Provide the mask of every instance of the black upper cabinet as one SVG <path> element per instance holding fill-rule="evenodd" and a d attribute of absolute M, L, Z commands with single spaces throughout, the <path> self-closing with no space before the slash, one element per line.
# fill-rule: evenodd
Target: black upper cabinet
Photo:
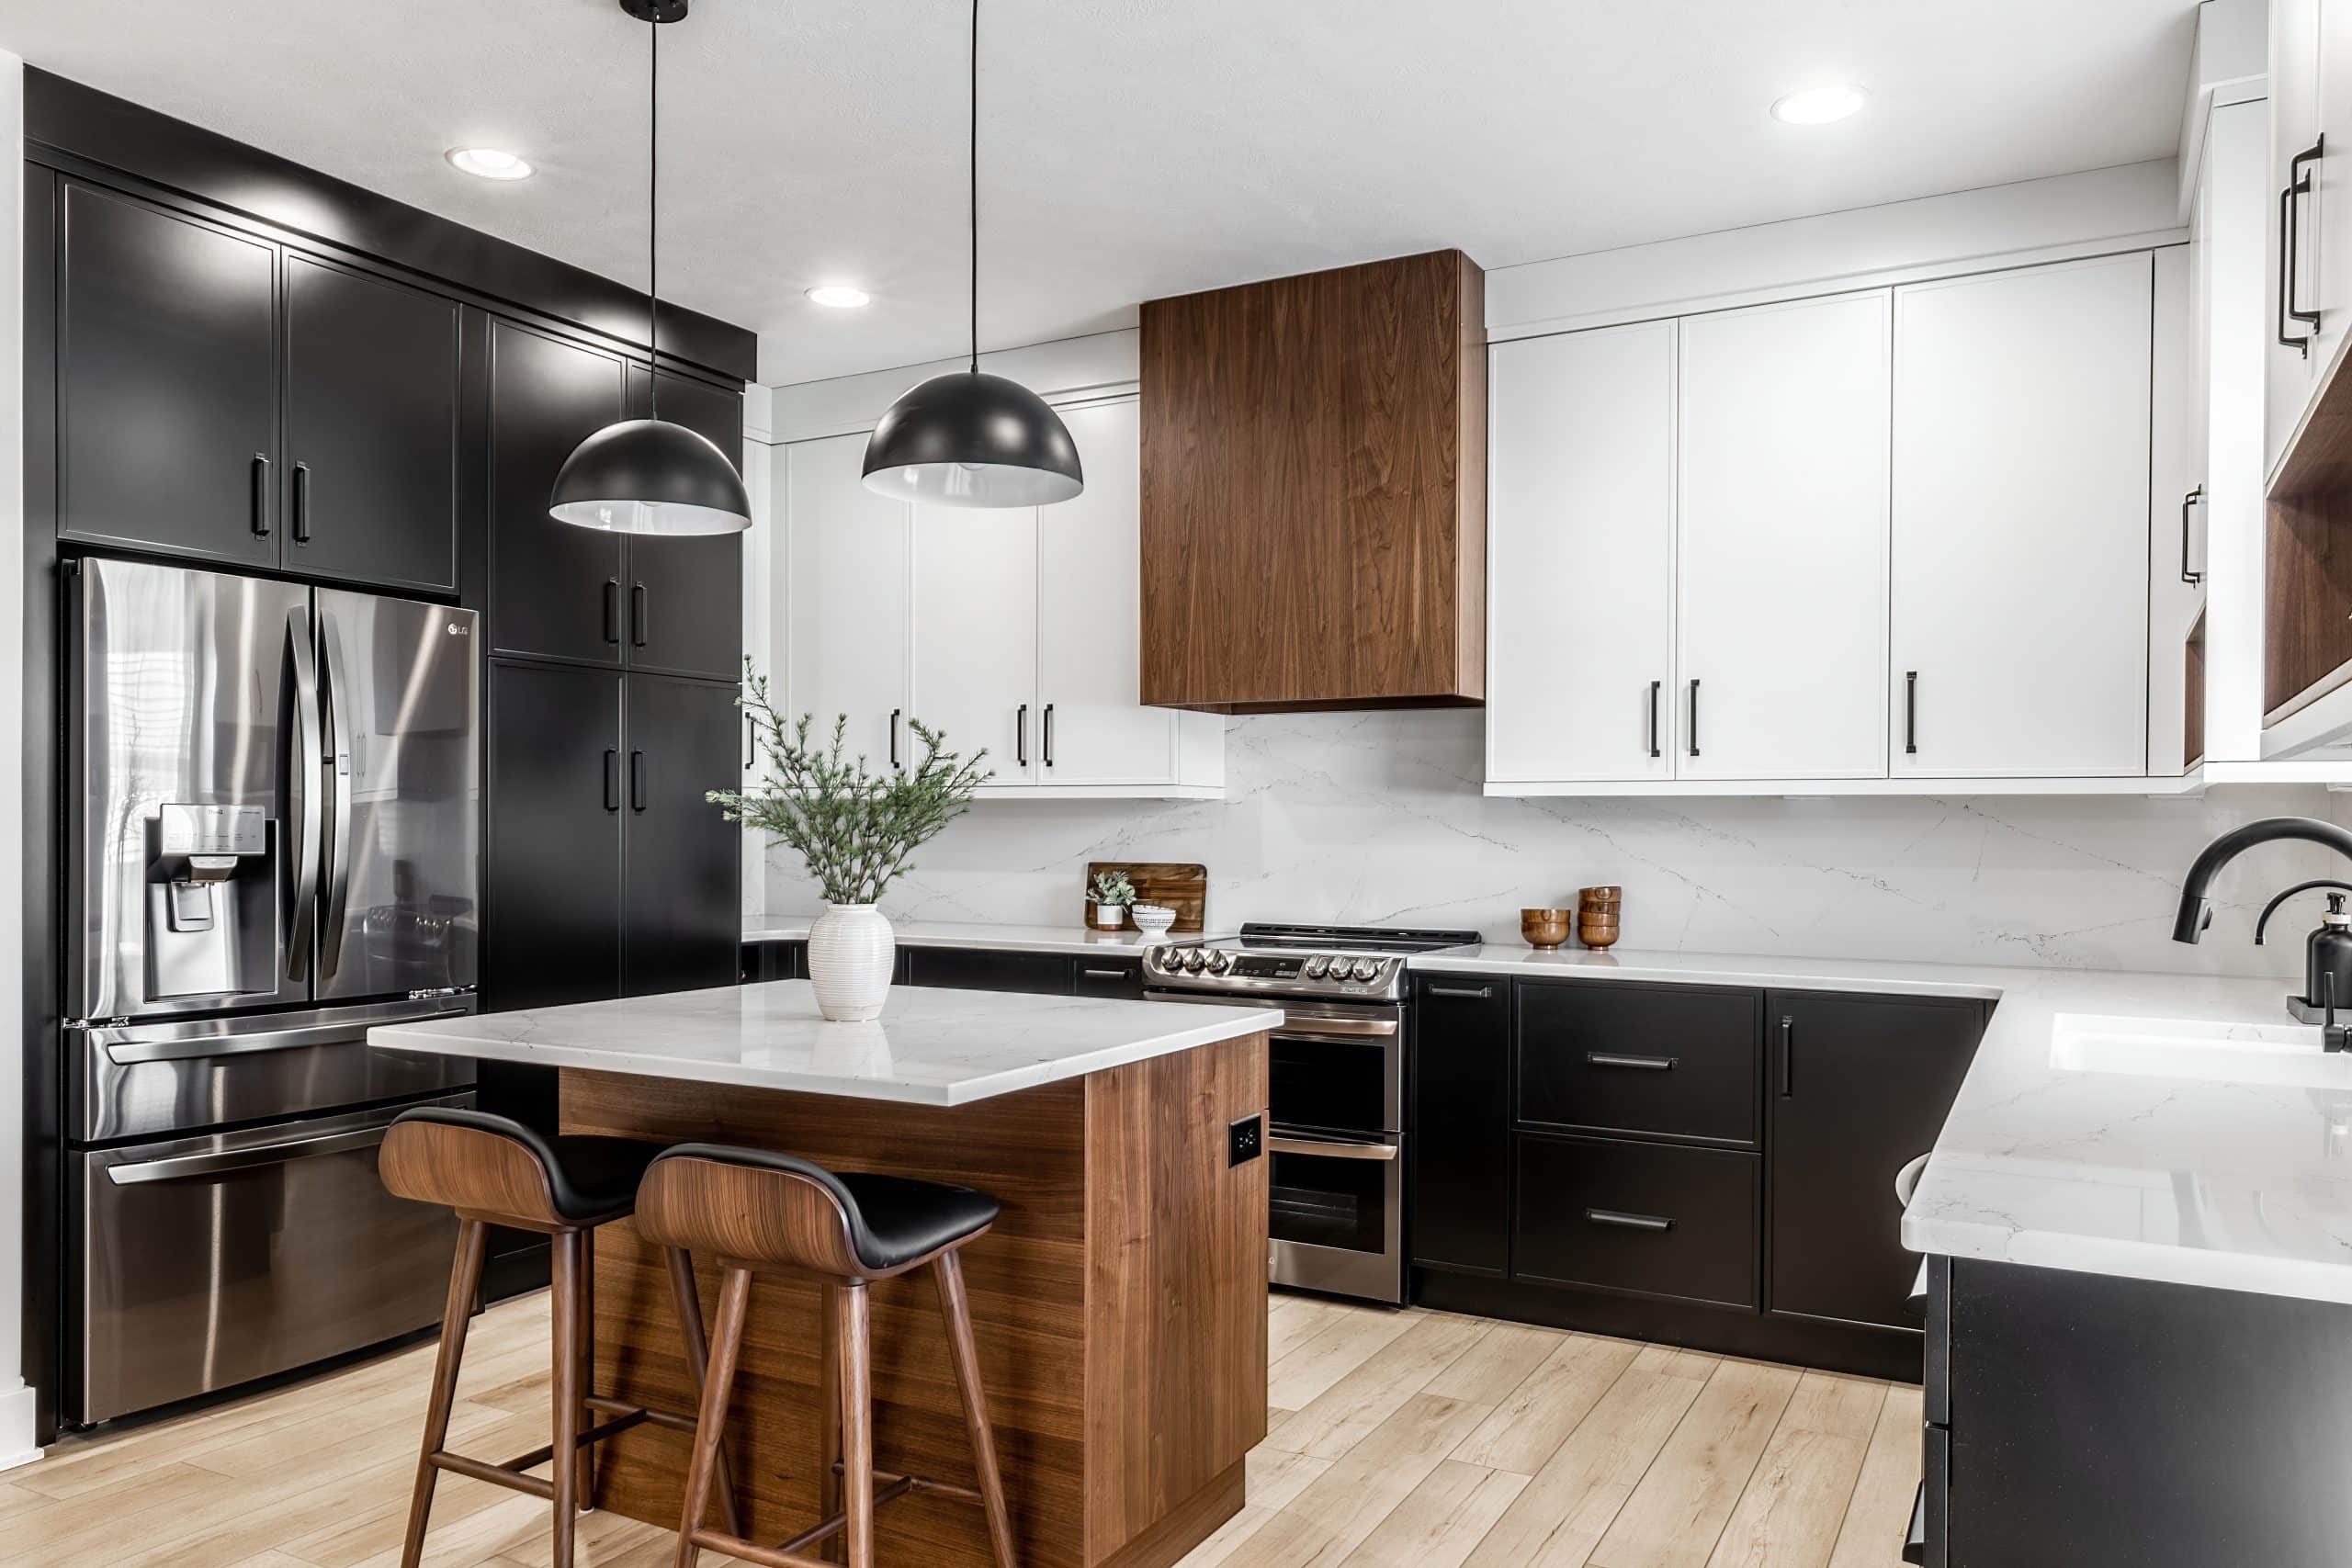
<path fill-rule="evenodd" d="M 289 571 L 439 594 L 458 590 L 457 491 L 459 378 L 459 308 L 454 301 L 288 252 L 286 256 L 286 445 L 284 560 Z"/>
<path fill-rule="evenodd" d="M 499 1010 L 610 998 L 619 993 L 621 979 L 622 837 L 627 782 L 621 734 L 621 677 L 617 672 L 492 662 L 490 667 L 485 1007 Z M 723 967 L 736 951 L 731 930 L 717 946 Z M 737 907 L 730 892 L 725 908 L 731 919 Z"/>
<path fill-rule="evenodd" d="M 1409 1181 L 1410 1255 L 1416 1265 L 1498 1275 L 1509 1267 L 1510 1206 L 1510 983 L 1498 977 L 1423 977 L 1417 986 L 1410 1051 Z"/>
<path fill-rule="evenodd" d="M 274 567 L 279 559 L 277 295 L 278 250 L 268 243 L 72 181 L 62 183 L 58 388 L 59 527 L 65 538 L 248 566 Z"/>
<path fill-rule="evenodd" d="M 621 359 L 497 320 L 490 332 L 490 562 L 489 629 L 494 652 L 618 664 L 624 634 L 623 541 L 619 536 L 558 522 L 548 514 L 548 499 L 557 472 L 581 440 L 625 415 L 627 367 Z"/>
<path fill-rule="evenodd" d="M 633 995 L 730 985 L 736 981 L 741 923 L 740 888 L 741 831 L 704 798 L 707 790 L 731 781 L 739 765 L 732 688 L 634 672 L 628 677 L 627 754 L 623 768 L 626 832 L 624 991 Z"/>
<path fill-rule="evenodd" d="M 1780 991 L 1766 996 L 1770 1174 L 1769 1311 L 1902 1328 L 1915 1325 L 1904 1307 L 1920 1259 L 1901 1247 L 1894 1179 L 1905 1164 L 1931 1147 L 1961 1085 L 1984 1027 L 1984 1004 L 1968 1000 Z"/>
<path fill-rule="evenodd" d="M 743 535 L 680 537 L 639 536 L 628 540 L 628 661 L 633 667 L 734 680 L 741 677 L 741 613 Z M 659 376 L 659 416 L 707 436 L 740 468 L 742 442 L 741 396 L 698 381 L 665 373 Z M 658 406 L 650 394 L 656 378 L 650 371 L 632 367 L 629 378 L 630 412 L 637 417 L 650 417 Z"/>

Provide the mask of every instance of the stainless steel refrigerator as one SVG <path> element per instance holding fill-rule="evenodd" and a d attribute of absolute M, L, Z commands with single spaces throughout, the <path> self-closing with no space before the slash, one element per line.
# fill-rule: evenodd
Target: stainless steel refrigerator
<path fill-rule="evenodd" d="M 64 1016 L 67 1418 L 90 1423 L 300 1367 L 437 1321 L 455 1232 L 448 1215 L 385 1195 L 375 1174 L 376 1150 L 392 1116 L 413 1103 L 471 1104 L 471 1064 L 375 1052 L 364 1041 L 370 1024 L 472 1010 L 478 952 L 479 698 L 473 612 L 356 592 L 146 564 L 88 558 L 75 567 L 67 649 Z"/>

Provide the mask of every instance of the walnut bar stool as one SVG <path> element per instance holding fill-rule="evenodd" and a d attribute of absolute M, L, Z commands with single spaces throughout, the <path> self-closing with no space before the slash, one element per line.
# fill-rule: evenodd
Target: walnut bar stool
<path fill-rule="evenodd" d="M 402 1568 L 417 1568 L 437 1475 L 446 1470 L 548 1499 L 554 1505 L 553 1568 L 571 1568 L 576 1513 L 592 1506 L 595 1443 L 645 1422 L 693 1433 L 696 1423 L 684 1414 L 649 1409 L 594 1394 L 594 1233 L 597 1226 L 631 1214 L 640 1177 L 662 1146 L 624 1138 L 583 1135 L 548 1138 L 513 1120 L 476 1111 L 434 1108 L 411 1111 L 395 1119 L 379 1152 L 379 1175 L 396 1196 L 455 1209 L 460 1224 L 401 1560 Z M 487 1225 L 542 1232 L 552 1238 L 553 1441 L 498 1465 L 444 1450 L 468 1328 L 481 1270 Z M 683 1325 L 690 1371 L 699 1382 L 706 1362 L 705 1340 L 690 1259 L 674 1249 L 668 1256 L 673 1302 Z M 731 1477 L 721 1500 L 730 1525 L 739 1518 Z M 524 1473 L 552 1459 L 552 1480 Z"/>
<path fill-rule="evenodd" d="M 968 1189 L 882 1175 L 838 1174 L 792 1156 L 716 1145 L 687 1144 L 670 1148 L 652 1162 L 638 1192 L 639 1234 L 659 1246 L 715 1256 L 725 1270 L 680 1529 L 676 1568 L 693 1568 L 703 1547 L 774 1568 L 829 1568 L 822 1559 L 802 1553 L 839 1532 L 845 1532 L 849 1568 L 873 1568 L 876 1506 L 917 1489 L 958 1497 L 983 1507 L 997 1568 L 1013 1568 L 1012 1540 L 973 1337 L 958 1249 L 990 1228 L 1000 1210 L 994 1198 Z M 753 1274 L 812 1277 L 820 1281 L 824 1397 L 820 1406 L 820 1522 L 779 1547 L 764 1547 L 702 1524 L 724 1429 Z M 927 1266 L 933 1269 L 978 1483 L 978 1491 L 923 1478 L 876 1472 L 873 1462 L 869 1284 Z"/>

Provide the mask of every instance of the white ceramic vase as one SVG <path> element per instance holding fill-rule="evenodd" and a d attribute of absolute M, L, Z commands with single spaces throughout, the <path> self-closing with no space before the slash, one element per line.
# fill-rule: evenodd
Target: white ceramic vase
<path fill-rule="evenodd" d="M 1126 912 L 1125 906 L 1099 903 L 1092 905 L 1094 925 L 1099 929 L 1110 931 L 1119 930 L 1125 925 Z"/>
<path fill-rule="evenodd" d="M 833 905 L 812 923 L 807 951 L 808 969 L 819 1010 L 825 1020 L 836 1021 L 868 1021 L 879 1017 L 890 987 L 895 954 L 895 938 L 891 925 L 876 905 Z"/>

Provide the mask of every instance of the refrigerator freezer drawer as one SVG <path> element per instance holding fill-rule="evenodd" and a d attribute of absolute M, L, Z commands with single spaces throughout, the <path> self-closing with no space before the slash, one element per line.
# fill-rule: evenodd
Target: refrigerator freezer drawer
<path fill-rule="evenodd" d="M 451 1016 L 474 1010 L 475 998 L 465 996 L 228 1019 L 69 1028 L 64 1036 L 72 1069 L 68 1137 L 78 1143 L 95 1143 L 187 1133 L 204 1127 L 283 1117 L 462 1089 L 474 1081 L 474 1064 L 467 1060 L 380 1052 L 365 1043 L 371 1025 Z"/>
<path fill-rule="evenodd" d="M 81 1347 L 71 1418 L 92 1423 L 276 1374 L 420 1329 L 439 1320 L 457 1229 L 449 1212 L 390 1197 L 377 1177 L 377 1148 L 399 1107 L 212 1136 L 72 1155 L 69 1180 L 79 1212 L 81 1269 L 74 1280 Z M 445 1097 L 431 1103 L 469 1108 L 469 1094 Z"/>

